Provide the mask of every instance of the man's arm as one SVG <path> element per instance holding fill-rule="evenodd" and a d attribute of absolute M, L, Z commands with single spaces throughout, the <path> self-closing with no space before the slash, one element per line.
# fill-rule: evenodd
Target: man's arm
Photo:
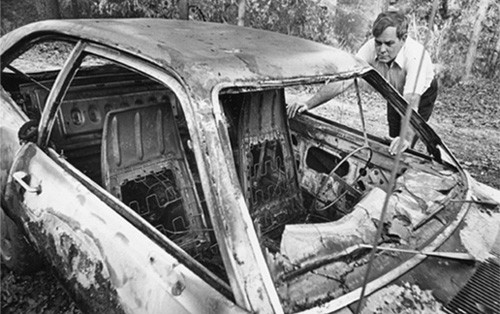
<path fill-rule="evenodd" d="M 400 136 L 398 136 L 392 140 L 391 145 L 390 143 L 389 150 L 390 154 L 395 155 L 398 151 L 402 152 L 409 148 L 413 139 L 414 135 L 413 131 L 409 126 L 405 137 L 402 141 Z M 421 95 L 414 93 L 408 93 L 403 96 L 408 103 L 412 110 L 418 112 L 418 108 L 421 96 Z M 401 126 L 403 126 L 403 121 L 404 117 L 402 117 Z"/>
<path fill-rule="evenodd" d="M 299 114 L 323 104 L 342 93 L 353 84 L 353 79 L 329 83 L 321 87 L 315 95 L 305 102 L 298 102 L 287 106 L 287 114 L 289 118 L 292 118 Z"/>
<path fill-rule="evenodd" d="M 419 105 L 421 97 L 421 95 L 419 94 L 413 93 L 409 93 L 404 95 L 405 100 L 407 101 L 413 111 L 418 112 Z M 406 138 L 408 140 L 411 142 L 413 138 L 414 134 L 413 130 L 409 127 L 407 131 Z"/>
<path fill-rule="evenodd" d="M 342 93 L 351 86 L 353 85 L 354 81 L 353 79 L 349 80 L 345 80 L 331 83 L 325 85 L 311 98 L 305 102 L 294 103 L 288 106 L 287 107 L 287 114 L 289 118 L 292 118 L 298 114 L 321 105 Z M 360 58 L 371 64 L 375 60 L 376 54 L 374 40 L 373 38 L 365 43 L 359 50 L 356 55 L 356 57 Z M 369 84 L 363 84 L 363 80 L 360 80 L 361 86 L 365 86 Z"/>

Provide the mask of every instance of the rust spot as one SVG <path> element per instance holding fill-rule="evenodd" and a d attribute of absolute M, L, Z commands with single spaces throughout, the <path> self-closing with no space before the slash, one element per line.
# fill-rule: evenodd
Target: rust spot
<path fill-rule="evenodd" d="M 14 154 L 13 150 L 12 150 L 11 146 L 6 145 L 2 145 L 1 148 L 0 155 L 4 157 L 2 158 L 0 158 L 0 169 L 3 170 L 7 171 L 9 170 L 11 165 L 10 162 L 9 158 L 6 157 L 9 156 L 13 156 Z"/>
<path fill-rule="evenodd" d="M 180 296 L 184 290 L 185 289 L 185 285 L 179 280 L 175 282 L 175 283 L 172 287 L 171 291 L 172 295 L 176 296 Z"/>
<path fill-rule="evenodd" d="M 242 61 L 251 72 L 255 73 L 259 73 L 259 67 L 255 57 L 256 56 L 249 54 L 235 52 L 235 56 Z"/>
<path fill-rule="evenodd" d="M 26 163 L 26 166 L 30 163 L 32 158 L 35 157 L 36 153 L 36 146 L 34 146 L 34 144 L 27 146 L 26 152 L 24 156 L 23 161 L 27 162 Z"/>
<path fill-rule="evenodd" d="M 116 235 L 116 237 L 120 239 L 120 240 L 126 244 L 129 244 L 129 241 L 127 237 L 123 233 L 119 232 L 117 232 Z"/>
<path fill-rule="evenodd" d="M 78 194 L 76 197 L 78 201 L 80 204 L 81 205 L 83 206 L 84 205 L 86 200 L 85 196 L 81 195 L 83 194 Z"/>
<path fill-rule="evenodd" d="M 84 251 L 80 251 L 73 238 L 68 235 L 62 235 L 58 242 L 51 233 L 50 235 L 42 222 L 32 222 L 28 224 L 31 236 L 36 241 L 38 248 L 43 248 L 40 253 L 48 260 L 56 276 L 60 279 L 62 283 L 83 312 L 102 313 L 124 313 L 119 301 L 117 293 L 111 281 L 102 276 L 103 265 L 103 261 L 94 260 L 87 257 Z M 82 268 L 93 270 L 93 274 L 86 274 L 88 278 L 92 278 L 92 284 L 87 287 L 78 281 L 77 273 L 82 272 Z M 64 247 L 68 248 L 62 253 L 66 256 L 61 256 L 58 248 L 61 241 L 65 242 Z M 78 260 L 78 264 L 72 262 Z M 110 274 L 112 270 L 108 267 Z"/>
<path fill-rule="evenodd" d="M 263 301 L 264 301 L 264 294 L 262 290 L 262 288 L 259 288 L 257 292 L 258 292 L 258 298 Z"/>
<path fill-rule="evenodd" d="M 240 260 L 235 252 L 233 255 L 234 260 L 239 264 L 237 265 L 243 265 L 244 263 L 244 261 Z"/>
<path fill-rule="evenodd" d="M 135 300 L 136 305 L 137 303 L 137 307 L 142 308 L 142 300 L 136 297 Z"/>

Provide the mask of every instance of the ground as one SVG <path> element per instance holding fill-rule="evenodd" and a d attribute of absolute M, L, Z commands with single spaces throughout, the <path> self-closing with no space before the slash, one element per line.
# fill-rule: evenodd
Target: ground
<path fill-rule="evenodd" d="M 434 117 L 430 123 L 462 164 L 477 180 L 500 190 L 500 91 L 498 87 L 500 83 L 497 79 L 478 81 L 468 84 L 459 84 L 451 88 L 445 88 L 439 98 L 439 102 Z"/>
<path fill-rule="evenodd" d="M 436 108 L 430 123 L 462 164 L 477 180 L 500 190 L 500 89 L 498 89 L 499 81 L 485 80 L 466 84 L 459 84 L 452 87 L 445 87 L 441 89 Z M 2 265 L 1 278 L 1 313 L 81 313 L 52 275 L 49 269 L 30 276 L 16 276 Z"/>

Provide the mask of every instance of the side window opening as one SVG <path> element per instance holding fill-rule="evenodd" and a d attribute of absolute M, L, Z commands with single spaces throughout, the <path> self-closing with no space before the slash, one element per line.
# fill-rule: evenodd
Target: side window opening
<path fill-rule="evenodd" d="M 310 112 L 314 114 L 359 131 L 363 129 L 358 103 L 359 102 L 357 90 L 353 85 L 344 92 L 323 104 L 310 110 Z M 359 85 L 359 94 L 363 107 L 364 121 L 366 125 L 366 130 L 368 134 L 380 137 L 388 136 L 387 129 L 388 131 L 386 114 L 387 108 L 386 103 L 381 94 L 373 90 L 363 78 L 358 79 Z M 285 91 L 287 102 L 291 103 L 307 101 L 313 95 L 324 85 L 329 82 L 313 84 L 287 87 Z"/>
<path fill-rule="evenodd" d="M 190 139 L 186 121 L 176 95 L 166 86 L 140 73 L 106 59 L 89 54 L 84 57 L 57 110 L 55 123 L 50 133 L 49 144 L 60 156 L 96 183 L 109 191 L 142 217 L 153 227 L 157 229 L 221 279 L 228 282 L 227 276 L 210 223 L 193 152 L 188 148 Z M 59 71 L 44 72 L 35 76 L 37 83 L 7 69 L 10 75 L 18 80 L 18 85 L 10 88 L 10 92 L 18 90 L 19 97 L 24 100 L 20 105 L 30 118 L 39 118 L 50 90 Z"/>
<path fill-rule="evenodd" d="M 12 98 L 20 107 L 23 112 L 31 119 L 37 121 L 39 120 L 49 92 L 58 74 L 63 66 L 75 44 L 65 41 L 48 39 L 36 43 L 26 49 L 25 52 L 18 56 L 2 69 L 2 87 L 9 92 Z"/>

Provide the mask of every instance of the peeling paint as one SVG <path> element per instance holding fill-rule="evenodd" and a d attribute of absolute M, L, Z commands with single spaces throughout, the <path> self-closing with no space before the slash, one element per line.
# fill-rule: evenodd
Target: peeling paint
<path fill-rule="evenodd" d="M 6 175 L 10 169 L 12 158 L 7 158 L 7 156 L 14 156 L 14 150 L 12 146 L 8 145 L 1 145 L 0 150 L 0 156 L 2 156 L 2 158 L 0 158 L 0 169 L 2 172 L 2 178 L 4 178 L 4 172 L 6 178 Z M 1 132 L 4 132 L 3 128 Z M 2 135 L 2 141 L 4 140 Z"/>
<path fill-rule="evenodd" d="M 76 197 L 81 206 L 84 206 L 85 205 L 85 201 L 86 199 L 84 195 L 80 194 L 78 195 L 76 195 Z"/>
<path fill-rule="evenodd" d="M 236 57 L 242 61 L 248 68 L 251 72 L 258 73 L 259 73 L 259 67 L 255 56 L 248 54 L 242 53 L 238 51 L 234 53 Z"/>
<path fill-rule="evenodd" d="M 82 310 L 89 309 L 96 312 L 117 313 L 123 313 L 119 305 L 116 292 L 112 287 L 111 282 L 106 279 L 102 276 L 103 270 L 103 265 L 89 257 L 84 255 L 82 251 L 78 250 L 68 237 L 62 233 L 58 241 L 50 234 L 44 232 L 50 231 L 41 223 L 30 223 L 29 226 L 31 233 L 38 242 L 40 246 L 44 248 L 41 252 L 50 261 L 56 274 L 60 277 L 65 279 L 66 284 L 73 287 L 68 291 L 74 296 L 76 300 L 85 300 L 90 303 L 80 304 Z M 67 263 L 61 259 L 63 253 L 69 255 L 71 269 L 67 267 Z"/>

